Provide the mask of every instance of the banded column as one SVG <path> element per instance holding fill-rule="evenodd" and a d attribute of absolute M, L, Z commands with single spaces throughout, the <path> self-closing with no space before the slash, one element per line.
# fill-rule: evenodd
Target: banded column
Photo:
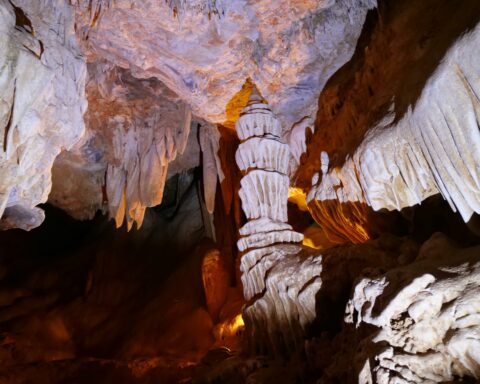
<path fill-rule="evenodd" d="M 277 355 L 284 355 L 303 342 L 303 326 L 315 317 L 314 304 L 305 309 L 301 304 L 302 296 L 312 294 L 310 287 L 319 287 L 314 274 L 320 274 L 321 266 L 318 262 L 313 260 L 320 268 L 308 268 L 312 263 L 312 258 L 298 256 L 302 248 L 298 243 L 303 240 L 303 234 L 295 232 L 287 222 L 287 208 L 289 179 L 287 175 L 289 159 L 289 146 L 281 140 L 281 126 L 269 107 L 258 94 L 255 89 L 235 126 L 241 142 L 236 154 L 237 165 L 244 174 L 239 193 L 243 209 L 249 221 L 240 230 L 241 237 L 237 244 L 240 252 L 244 252 L 241 258 L 242 281 L 246 304 L 243 314 L 250 349 L 257 353 L 271 353 Z M 308 286 L 298 282 L 307 281 L 303 279 L 308 278 Z M 298 279 L 298 272 L 302 272 L 302 279 Z M 304 266 L 309 271 L 303 273 Z"/>

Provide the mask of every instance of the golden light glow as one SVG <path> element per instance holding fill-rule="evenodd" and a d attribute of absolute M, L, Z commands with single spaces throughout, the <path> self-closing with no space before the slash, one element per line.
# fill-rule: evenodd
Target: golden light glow
<path fill-rule="evenodd" d="M 244 328 L 245 324 L 244 323 L 243 318 L 241 314 L 238 314 L 234 319 L 233 323 L 232 328 L 235 332 L 241 328 Z"/>
<path fill-rule="evenodd" d="M 309 202 L 308 208 L 314 219 L 323 230 L 326 236 L 332 243 L 341 244 L 350 242 L 358 244 L 367 241 L 370 237 L 368 230 L 367 209 L 366 205 L 357 202 L 341 203 L 335 200 L 319 201 L 314 199 Z"/>
<path fill-rule="evenodd" d="M 316 249 L 324 249 L 332 246 L 332 242 L 327 237 L 324 230 L 318 224 L 314 223 L 303 231 L 304 239 L 302 243 L 305 246 Z"/>
<path fill-rule="evenodd" d="M 289 187 L 288 192 L 288 201 L 292 203 L 297 205 L 298 208 L 302 211 L 308 211 L 308 207 L 306 201 L 306 195 L 304 191 L 300 188 L 293 187 Z"/>
<path fill-rule="evenodd" d="M 230 338 L 239 336 L 243 330 L 245 325 L 242 315 L 239 314 L 221 323 L 216 326 L 214 330 L 215 338 L 219 341 L 224 341 Z"/>
<path fill-rule="evenodd" d="M 320 249 L 323 247 L 315 244 L 313 240 L 314 239 L 309 238 L 304 236 L 304 238 L 302 242 L 303 245 L 312 248 L 316 249 Z"/>
<path fill-rule="evenodd" d="M 232 98 L 228 103 L 226 107 L 226 112 L 227 120 L 221 124 L 224 126 L 235 130 L 235 124 L 239 117 L 241 112 L 245 107 L 252 92 L 253 88 L 253 82 L 248 78 L 245 82 L 241 90 L 235 94 Z"/>

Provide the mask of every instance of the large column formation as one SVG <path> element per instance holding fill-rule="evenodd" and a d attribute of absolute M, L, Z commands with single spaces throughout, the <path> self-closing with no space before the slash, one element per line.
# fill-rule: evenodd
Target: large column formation
<path fill-rule="evenodd" d="M 242 207 L 247 217 L 250 221 L 240 229 L 240 233 L 243 237 L 238 241 L 238 247 L 241 252 L 253 248 L 264 247 L 281 242 L 299 242 L 303 241 L 303 235 L 293 231 L 291 226 L 287 222 L 287 207 L 289 180 L 288 176 L 289 150 L 288 145 L 281 140 L 281 125 L 268 106 L 254 88 L 248 103 L 236 124 L 236 129 L 241 142 L 236 153 L 236 163 L 244 175 L 239 193 L 242 203 Z"/>
<path fill-rule="evenodd" d="M 321 258 L 300 256 L 301 247 L 298 243 L 303 240 L 303 235 L 294 231 L 287 221 L 287 207 L 289 180 L 287 175 L 289 159 L 289 147 L 281 140 L 281 125 L 254 88 L 248 103 L 236 124 L 236 129 L 241 142 L 236 154 L 236 162 L 244 176 L 241 181 L 240 197 L 242 202 L 242 207 L 249 221 L 240 230 L 241 237 L 237 244 L 240 251 L 244 253 L 241 258 L 242 283 L 246 302 L 243 314 L 246 326 L 247 339 L 251 350 L 257 353 L 272 353 L 276 355 L 285 355 L 302 343 L 305 326 L 315 318 L 315 307 L 301 297 L 310 295 L 314 296 L 320 285 Z M 297 276 L 300 270 L 303 276 Z"/>

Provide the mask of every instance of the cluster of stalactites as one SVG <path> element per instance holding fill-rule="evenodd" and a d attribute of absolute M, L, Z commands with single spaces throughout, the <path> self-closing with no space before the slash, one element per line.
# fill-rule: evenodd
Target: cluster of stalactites
<path fill-rule="evenodd" d="M 142 225 L 146 208 L 161 204 L 169 165 L 175 158 L 185 150 L 191 125 L 191 113 L 187 106 L 181 105 L 178 112 L 183 118 L 179 118 L 179 126 L 162 124 L 154 118 L 149 125 L 138 126 L 134 124 L 127 126 L 125 119 L 121 117 L 117 118 L 117 127 L 114 131 L 114 140 L 113 140 L 115 163 L 108 165 L 106 176 L 106 192 L 108 199 L 109 216 L 114 219 L 118 228 L 126 221 L 128 230 L 130 230 L 135 222 L 138 230 Z"/>
<path fill-rule="evenodd" d="M 378 122 L 352 156 L 346 160 L 341 168 L 329 168 L 327 152 L 321 152 L 322 171 L 313 177 L 311 190 L 308 196 L 308 201 L 316 200 L 321 202 L 337 200 L 341 203 L 356 202 L 369 205 L 374 209 L 400 210 L 419 204 L 428 197 L 440 193 L 454 211 L 458 211 L 465 222 L 469 221 L 474 213 L 480 213 L 480 73 L 476 48 L 480 42 L 480 25 L 456 42 L 445 56 L 441 63 L 426 84 L 414 108 L 408 110 L 400 121 L 395 122 L 394 107 L 392 103 L 391 113 Z"/>

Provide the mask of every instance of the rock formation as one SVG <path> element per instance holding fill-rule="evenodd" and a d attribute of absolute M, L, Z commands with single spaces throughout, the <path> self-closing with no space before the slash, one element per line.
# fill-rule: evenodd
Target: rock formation
<path fill-rule="evenodd" d="M 242 252 L 241 261 L 242 281 L 246 303 L 244 315 L 251 350 L 260 353 L 268 352 L 279 356 L 286 355 L 293 350 L 300 349 L 306 326 L 315 318 L 315 302 L 314 297 L 320 286 L 321 258 L 299 254 L 302 248 L 297 244 L 303 240 L 303 235 L 294 231 L 287 221 L 287 206 L 289 179 L 286 174 L 289 160 L 288 146 L 281 139 L 281 125 L 255 89 L 251 96 L 236 125 L 237 134 L 242 141 L 237 150 L 236 159 L 239 168 L 244 172 L 239 193 L 242 203 L 242 207 L 249 221 L 240 230 L 241 238 L 238 242 L 238 248 Z"/>
<path fill-rule="evenodd" d="M 448 202 L 453 210 L 460 213 L 465 222 L 469 221 L 473 213 L 480 213 L 480 164 L 479 99 L 480 91 L 479 72 L 475 50 L 480 42 L 480 26 L 459 38 L 446 54 L 442 62 L 427 82 L 416 104 L 410 107 L 401 120 L 395 122 L 395 100 L 393 100 L 389 113 L 369 131 L 363 142 L 341 167 L 328 168 L 328 154 L 322 151 L 322 171 L 313 178 L 308 200 L 326 201 L 336 200 L 342 203 L 361 203 L 369 205 L 375 210 L 383 209 L 398 210 L 418 204 L 430 196 L 440 193 Z"/>
<path fill-rule="evenodd" d="M 246 78 L 250 77 L 262 90 L 287 130 L 298 121 L 307 117 L 312 127 L 319 92 L 330 75 L 351 57 L 367 11 L 375 6 L 376 2 L 371 0 L 351 1 L 279 1 L 262 0 L 253 2 L 244 0 L 197 0 L 146 2 L 140 0 L 102 1 L 97 0 L 93 2 L 77 0 L 77 31 L 82 36 L 88 36 L 85 46 L 89 57 L 100 57 L 130 70 L 138 78 L 156 77 L 190 105 L 195 115 L 211 123 L 222 123 L 225 119 L 225 107 L 234 94 L 239 91 Z"/>
<path fill-rule="evenodd" d="M 0 60 L 0 133 L 1 140 L 0 159 L 0 217 L 5 215 L 5 219 L 0 226 L 13 228 L 18 227 L 28 230 L 41 224 L 44 218 L 43 211 L 35 206 L 47 201 L 51 186 L 51 170 L 55 159 L 62 150 L 71 148 L 81 137 L 85 128 L 83 116 L 87 106 L 85 95 L 86 66 L 76 42 L 74 29 L 75 9 L 63 1 L 41 1 L 34 2 L 26 1 L 0 2 L 0 49 L 2 53 Z"/>
<path fill-rule="evenodd" d="M 86 136 L 71 151 L 63 153 L 56 162 L 53 172 L 65 182 L 54 187 L 51 200 L 54 204 L 63 208 L 75 217 L 82 219 L 93 217 L 96 211 L 105 209 L 119 228 L 125 220 L 129 229 L 136 221 L 137 227 L 141 226 L 146 208 L 161 204 L 169 164 L 185 151 L 190 132 L 191 116 L 189 108 L 161 83 L 155 79 L 139 80 L 134 79 L 129 72 L 105 62 L 97 62 L 88 65 L 90 78 L 87 84 L 89 107 L 85 117 L 87 128 Z M 85 193 L 77 195 L 73 189 L 78 182 L 69 190 L 70 184 L 65 181 L 72 168 L 77 180 L 79 176 L 83 181 Z"/>
<path fill-rule="evenodd" d="M 436 234 L 423 245 L 415 262 L 405 267 L 390 270 L 387 274 L 371 278 L 363 278 L 356 285 L 347 310 L 346 322 L 355 322 L 358 328 L 364 324 L 371 324 L 379 329 L 369 341 L 371 344 L 358 359 L 364 363 L 358 378 L 358 383 L 427 383 L 450 382 L 458 378 L 468 376 L 479 379 L 480 375 L 479 295 L 480 247 L 474 247 L 461 249 L 444 235 Z"/>
<path fill-rule="evenodd" d="M 215 205 L 215 198 L 217 186 L 217 178 L 221 184 L 224 178 L 221 162 L 218 154 L 219 148 L 220 135 L 216 127 L 210 124 L 203 124 L 200 129 L 199 139 L 203 162 L 203 175 L 204 195 L 207 211 L 211 214 L 213 213 Z"/>
<path fill-rule="evenodd" d="M 480 122 L 480 2 L 476 0 L 197 0 L 0 0 L 0 149 L 0 383 L 109 382 L 140 384 L 147 382 L 244 383 L 405 383 L 468 382 L 480 379 Z"/>

